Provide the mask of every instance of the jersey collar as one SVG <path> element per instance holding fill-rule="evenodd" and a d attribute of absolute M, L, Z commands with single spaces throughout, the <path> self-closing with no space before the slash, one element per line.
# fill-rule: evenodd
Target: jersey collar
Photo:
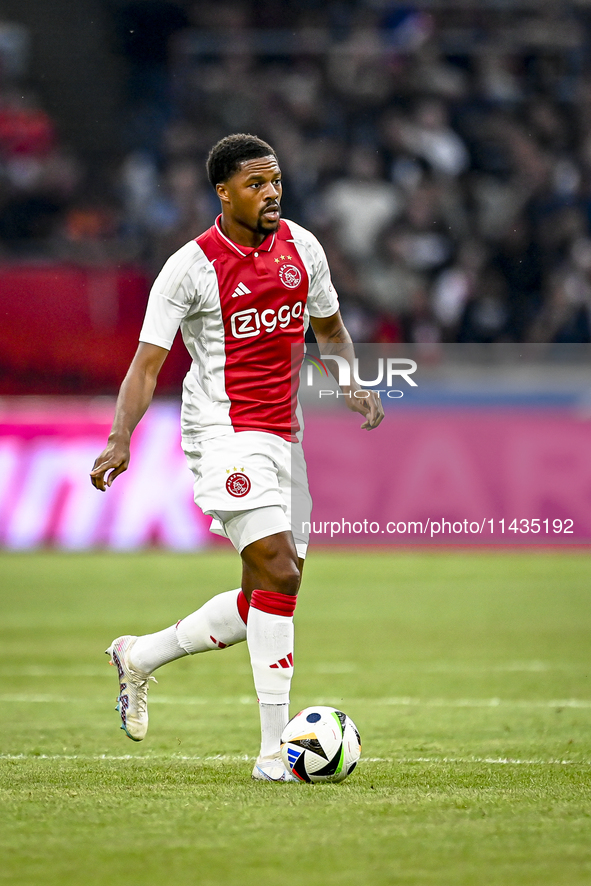
<path fill-rule="evenodd" d="M 236 254 L 242 257 L 247 257 L 255 252 L 270 252 L 275 244 L 277 234 L 268 235 L 258 247 L 247 247 L 243 245 L 235 243 L 222 232 L 221 227 L 221 214 L 215 219 L 215 229 L 217 234 L 224 244 Z"/>

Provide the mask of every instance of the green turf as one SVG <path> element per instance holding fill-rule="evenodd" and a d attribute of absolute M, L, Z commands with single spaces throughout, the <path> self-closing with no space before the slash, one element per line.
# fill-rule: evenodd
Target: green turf
<path fill-rule="evenodd" d="M 449 886 L 581 886 L 591 884 L 591 569 L 586 553 L 383 553 L 363 550 L 355 553 L 311 553 L 298 606 L 293 711 L 317 701 L 341 707 L 355 719 L 363 738 L 363 762 L 343 785 L 255 784 L 249 779 L 258 739 L 258 715 L 245 646 L 180 661 L 158 672 L 159 685 L 151 687 L 150 734 L 136 745 L 119 730 L 114 705 L 117 678 L 102 652 L 116 634 L 154 630 L 176 621 L 214 593 L 237 585 L 237 557 L 231 554 L 179 555 L 105 555 L 18 554 L 0 556 L 0 789 L 0 884 L 61 886 L 115 883 L 127 886 L 381 886 L 385 884 Z"/>

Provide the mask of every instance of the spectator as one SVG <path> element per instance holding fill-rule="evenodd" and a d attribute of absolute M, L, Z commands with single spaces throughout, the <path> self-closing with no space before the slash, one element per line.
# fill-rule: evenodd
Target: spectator
<path fill-rule="evenodd" d="M 98 170 L 83 176 L 80 165 L 62 145 L 51 117 L 28 93 L 6 86 L 0 90 L 0 250 L 102 260 L 133 256 L 156 268 L 164 256 L 209 224 L 215 211 L 202 170 L 208 145 L 230 130 L 249 129 L 276 144 L 285 166 L 284 213 L 321 230 L 349 326 L 361 337 L 394 340 L 524 341 L 540 336 L 552 340 L 587 340 L 591 228 L 591 69 L 587 64 L 591 19 L 576 7 L 560 18 L 545 4 L 523 10 L 506 3 L 493 14 L 456 4 L 421 9 L 354 2 L 344 4 L 223 2 L 214 6 L 170 0 L 114 0 L 121 50 L 127 59 L 129 92 L 117 172 L 99 195 L 91 183 Z"/>
<path fill-rule="evenodd" d="M 355 146 L 352 150 L 346 177 L 337 180 L 326 189 L 323 199 L 325 218 L 335 225 L 336 235 L 342 249 L 357 259 L 367 258 L 374 251 L 376 239 L 383 228 L 396 218 L 401 208 L 400 198 L 396 187 L 391 183 L 383 180 L 380 174 L 378 153 L 373 149 L 366 146 Z"/>

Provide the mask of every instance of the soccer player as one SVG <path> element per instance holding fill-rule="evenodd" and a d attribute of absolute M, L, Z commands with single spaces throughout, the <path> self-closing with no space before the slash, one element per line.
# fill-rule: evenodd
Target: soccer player
<path fill-rule="evenodd" d="M 120 636 L 106 650 L 118 670 L 120 727 L 135 741 L 143 740 L 148 728 L 147 685 L 156 668 L 181 657 L 247 641 L 259 704 L 262 738 L 252 778 L 273 781 L 293 781 L 279 754 L 281 732 L 288 721 L 289 692 L 293 671 L 293 615 L 309 538 L 302 525 L 309 520 L 311 506 L 296 414 L 296 393 L 306 327 L 309 321 L 320 344 L 352 362 L 354 356 L 351 340 L 343 324 L 324 252 L 315 237 L 301 226 L 281 218 L 281 172 L 274 149 L 254 135 L 238 134 L 226 137 L 212 148 L 207 163 L 208 177 L 221 202 L 221 213 L 210 229 L 178 250 L 165 264 L 151 290 L 138 348 L 120 390 L 108 445 L 95 461 L 91 476 L 92 484 L 102 492 L 129 466 L 131 434 L 152 401 L 158 375 L 179 327 L 193 362 L 184 382 L 182 404 L 182 445 L 194 477 L 194 500 L 212 520 L 211 530 L 230 539 L 242 559 L 242 587 L 216 595 L 195 612 L 166 629 L 144 636 Z M 384 417 L 379 395 L 352 387 L 343 391 L 348 407 L 365 418 L 362 428 L 374 429 Z"/>

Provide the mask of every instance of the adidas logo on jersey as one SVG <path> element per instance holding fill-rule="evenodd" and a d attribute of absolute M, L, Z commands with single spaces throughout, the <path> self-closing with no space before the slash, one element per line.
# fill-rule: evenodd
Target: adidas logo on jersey
<path fill-rule="evenodd" d="M 246 294 L 250 294 L 251 290 L 244 284 L 240 282 L 232 294 L 232 298 Z"/>

